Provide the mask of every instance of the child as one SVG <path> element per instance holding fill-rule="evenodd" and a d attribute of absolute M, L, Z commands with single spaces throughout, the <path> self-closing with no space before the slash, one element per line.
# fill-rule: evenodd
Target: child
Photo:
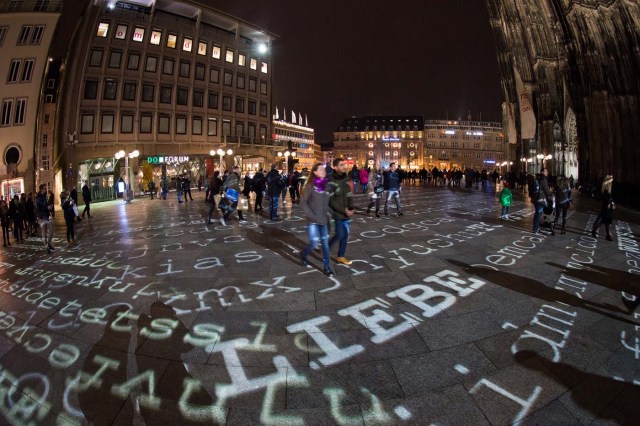
<path fill-rule="evenodd" d="M 501 219 L 509 220 L 509 210 L 512 203 L 512 193 L 509 187 L 508 182 L 504 182 L 503 188 L 500 194 L 500 201 L 502 208 L 501 215 Z"/>
<path fill-rule="evenodd" d="M 11 221 L 10 219 L 9 210 L 5 201 L 1 199 L 0 204 L 0 223 L 2 228 L 3 240 L 3 247 L 11 246 L 9 241 Z"/>
<path fill-rule="evenodd" d="M 67 193 L 63 192 L 60 197 L 62 201 L 62 209 L 64 213 L 64 217 L 67 229 L 66 236 L 67 234 L 68 248 L 78 245 L 75 240 L 74 229 L 74 222 L 76 215 L 74 208 L 74 201 L 72 197 L 67 197 Z"/>

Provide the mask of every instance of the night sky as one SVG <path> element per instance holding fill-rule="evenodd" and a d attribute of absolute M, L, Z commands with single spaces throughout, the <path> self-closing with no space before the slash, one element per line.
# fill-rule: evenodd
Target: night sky
<path fill-rule="evenodd" d="M 449 119 L 466 119 L 469 109 L 475 121 L 482 114 L 483 121 L 501 121 L 501 107 L 502 99 L 495 45 L 484 0 L 406 0 L 395 2 L 387 0 L 331 0 L 323 1 L 281 0 L 199 0 L 204 3 L 259 26 L 279 36 L 274 45 L 274 103 L 281 113 L 285 106 L 290 117 L 290 110 L 308 114 L 310 126 L 316 129 L 316 141 L 323 144 L 332 141 L 332 133 L 346 117 L 362 115 L 424 115 L 426 119 L 446 119 L 447 110 Z"/>

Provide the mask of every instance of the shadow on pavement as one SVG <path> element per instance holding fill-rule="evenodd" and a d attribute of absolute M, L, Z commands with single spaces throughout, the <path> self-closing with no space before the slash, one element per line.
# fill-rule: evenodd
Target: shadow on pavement
<path fill-rule="evenodd" d="M 629 313 L 611 304 L 603 304 L 583 299 L 566 292 L 549 287 L 535 280 L 506 272 L 479 267 L 474 267 L 468 264 L 452 259 L 445 259 L 450 263 L 463 269 L 467 272 L 478 276 L 504 288 L 512 290 L 531 297 L 550 302 L 558 302 L 587 310 L 607 317 L 613 319 L 634 325 L 640 325 L 629 319 L 617 316 L 611 312 L 625 314 Z"/>
<path fill-rule="evenodd" d="M 516 353 L 514 357 L 516 362 L 526 368 L 539 372 L 568 389 L 573 400 L 578 406 L 587 411 L 599 419 L 610 419 L 619 424 L 637 424 L 640 414 L 640 387 L 633 384 L 594 374 L 587 373 L 568 364 L 562 363 L 554 363 L 532 351 L 521 351 Z"/>
<path fill-rule="evenodd" d="M 640 296 L 640 286 L 636 284 L 638 280 L 637 276 L 627 272 L 591 264 L 585 265 L 586 269 L 575 269 L 551 262 L 547 262 L 548 265 L 561 269 L 563 274 L 574 278 L 592 283 L 602 287 L 608 288 L 613 290 L 620 291 L 636 296 Z"/>

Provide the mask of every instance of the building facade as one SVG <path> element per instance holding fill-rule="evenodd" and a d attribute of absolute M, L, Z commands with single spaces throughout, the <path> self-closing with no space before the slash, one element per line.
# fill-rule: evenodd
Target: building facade
<path fill-rule="evenodd" d="M 503 127 L 501 123 L 470 121 L 428 120 L 425 124 L 425 140 L 424 163 L 429 170 L 436 166 L 439 170 L 464 170 L 468 168 L 480 170 L 484 169 L 491 170 L 502 166 L 508 159 L 505 152 L 508 148 L 504 138 Z"/>
<path fill-rule="evenodd" d="M 344 158 L 350 166 L 378 166 L 387 167 L 393 161 L 406 170 L 432 169 L 434 166 L 441 170 L 464 169 L 492 169 L 509 165 L 506 153 L 507 148 L 501 123 L 470 121 L 425 120 L 420 116 L 388 116 L 384 117 L 352 117 L 344 120 L 334 134 L 334 156 Z"/>
<path fill-rule="evenodd" d="M 80 186 L 82 181 L 89 180 L 95 200 L 113 199 L 117 182 L 128 181 L 133 189 L 143 188 L 164 176 L 188 175 L 193 182 L 203 178 L 219 166 L 242 165 L 243 159 L 254 162 L 255 152 L 239 148 L 244 144 L 263 141 L 269 137 L 271 130 L 271 113 L 272 76 L 270 48 L 275 36 L 250 24 L 194 1 L 145 0 L 115 1 L 90 1 L 73 47 L 76 55 L 67 62 L 65 79 L 63 119 L 59 124 L 61 135 L 75 135 L 71 143 L 59 144 L 61 160 L 55 165 L 62 187 Z M 125 160 L 115 158 L 115 153 L 121 150 L 126 154 L 137 150 L 140 155 L 125 168 Z M 219 157 L 215 152 L 222 148 L 225 154 Z"/>
<path fill-rule="evenodd" d="M 350 168 L 354 165 L 368 167 L 379 166 L 388 167 L 391 162 L 397 163 L 405 170 L 421 169 L 424 164 L 423 156 L 424 134 L 424 119 L 420 116 L 366 116 L 364 117 L 353 117 L 345 119 L 334 133 L 333 150 L 334 157 L 343 157 Z"/>
<path fill-rule="evenodd" d="M 295 154 L 295 167 L 299 170 L 306 168 L 310 169 L 317 161 L 315 138 L 315 132 L 313 128 L 309 127 L 307 119 L 303 122 L 301 113 L 297 119 L 292 111 L 292 120 L 288 121 L 286 117 L 281 117 L 277 114 L 274 115 L 272 123 L 272 139 L 279 142 L 284 148 L 290 142 Z M 276 153 L 276 162 L 281 163 L 280 168 L 286 171 L 286 149 L 283 148 Z M 278 157 L 278 153 L 283 155 Z"/>
<path fill-rule="evenodd" d="M 48 72 L 50 47 L 61 12 L 62 0 L 45 2 L 34 0 L 17 1 L 1 0 L 0 5 L 0 73 L 0 99 L 2 103 L 0 122 L 0 151 L 2 155 L 0 166 L 1 193 L 6 196 L 35 190 L 36 174 L 43 166 L 36 152 L 43 132 L 39 118 L 44 108 L 49 110 L 51 106 L 44 102 L 49 99 L 42 96 L 46 89 L 46 76 Z"/>

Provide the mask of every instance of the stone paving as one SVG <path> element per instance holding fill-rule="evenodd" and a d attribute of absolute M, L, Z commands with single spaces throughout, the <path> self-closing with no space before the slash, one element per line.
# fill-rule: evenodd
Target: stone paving
<path fill-rule="evenodd" d="M 402 193 L 405 215 L 375 219 L 360 212 L 354 217 L 347 257 L 353 260 L 352 266 L 333 265 L 337 275 L 329 279 L 322 272 L 321 253 L 315 253 L 308 268 L 301 265 L 297 254 L 308 241 L 300 207 L 289 203 L 281 213 L 285 220 L 274 224 L 265 216 L 249 214 L 247 224 L 205 225 L 204 193 L 196 193 L 193 203 L 139 199 L 128 205 L 120 201 L 93 205 L 94 220 L 76 225 L 79 246 L 70 249 L 59 239 L 51 256 L 36 236 L 0 252 L 0 411 L 4 424 L 233 424 L 309 425 L 324 424 L 480 424 L 637 424 L 640 412 L 640 313 L 630 312 L 621 299 L 638 296 L 640 214 L 620 208 L 615 211 L 613 242 L 589 236 L 598 205 L 594 200 L 578 198 L 570 213 L 567 235 L 531 235 L 532 205 L 517 193 L 509 222 L 500 220 L 497 197 L 493 191 L 408 187 Z M 62 215 L 57 213 L 56 236 L 65 236 Z M 365 207 L 365 196 L 358 195 L 356 205 Z"/>

